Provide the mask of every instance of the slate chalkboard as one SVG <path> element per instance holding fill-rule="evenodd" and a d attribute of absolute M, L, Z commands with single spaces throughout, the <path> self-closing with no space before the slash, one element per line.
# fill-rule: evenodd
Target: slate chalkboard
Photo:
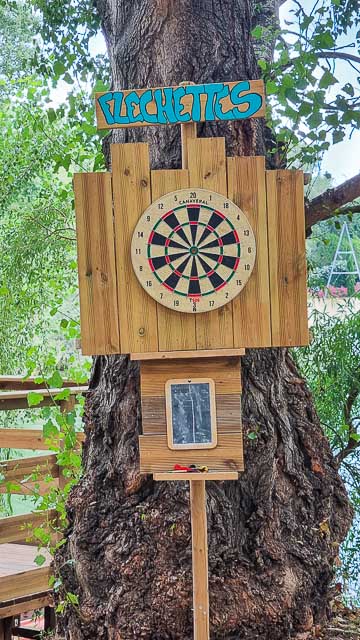
<path fill-rule="evenodd" d="M 168 444 L 171 449 L 182 449 L 213 448 L 217 445 L 216 429 L 215 385 L 213 379 L 193 379 L 191 380 L 169 380 L 166 384 L 166 402 L 167 416 Z"/>

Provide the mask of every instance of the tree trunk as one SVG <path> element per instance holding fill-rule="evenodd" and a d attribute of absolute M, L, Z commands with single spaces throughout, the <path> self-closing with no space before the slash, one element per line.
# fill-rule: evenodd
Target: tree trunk
<path fill-rule="evenodd" d="M 304 381 L 300 379 L 287 350 L 252 350 L 242 359 L 244 388 L 242 396 L 246 470 L 238 482 L 208 483 L 210 623 L 212 640 L 306 638 L 313 625 L 326 617 L 329 584 L 334 574 L 333 563 L 352 517 L 348 499 Z M 139 476 L 138 436 L 141 429 L 138 366 L 126 357 L 97 357 L 94 364 L 86 410 L 86 440 L 83 459 L 84 476 L 68 500 L 69 525 L 66 544 L 57 555 L 56 566 L 64 582 L 59 595 L 70 591 L 79 595 L 79 607 L 68 607 L 58 622 L 58 638 L 69 640 L 190 640 L 192 636 L 192 589 L 189 493 L 185 483 L 153 483 L 151 476 Z M 200 82 L 257 78 L 258 71 L 249 33 L 256 23 L 265 17 L 247 0 L 100 0 L 96 1 L 108 47 L 114 88 L 135 88 L 176 84 L 184 80 Z M 179 126 L 118 130 L 111 137 L 115 141 L 150 140 L 153 168 L 173 168 L 180 165 Z M 228 155 L 264 153 L 264 130 L 260 120 L 252 119 L 241 123 L 218 123 L 199 126 L 199 135 L 226 135 Z M 268 21 L 275 17 L 276 2 L 264 2 Z M 254 441 L 246 437 L 250 431 L 258 435 Z"/>

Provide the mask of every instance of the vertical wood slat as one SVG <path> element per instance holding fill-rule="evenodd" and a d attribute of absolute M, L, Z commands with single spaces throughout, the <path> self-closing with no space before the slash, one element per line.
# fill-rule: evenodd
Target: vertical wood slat
<path fill-rule="evenodd" d="M 268 240 L 267 233 L 266 185 L 265 178 L 265 160 L 263 156 L 254 157 L 233 157 L 227 159 L 228 191 L 228 197 L 243 210 L 251 225 L 256 239 L 256 260 L 254 269 L 246 286 L 239 295 L 233 301 L 234 347 L 268 347 L 271 343 L 271 324 L 269 282 Z"/>
<path fill-rule="evenodd" d="M 74 182 L 79 280 L 82 352 L 86 355 L 117 353 L 121 353 L 119 334 L 114 237 L 111 184 L 111 175 L 107 173 L 74 174 Z"/>
<path fill-rule="evenodd" d="M 179 313 L 158 304 L 157 308 L 159 351 L 176 350 L 190 350 L 196 348 L 195 324 L 195 318 L 191 314 Z M 153 201 L 159 198 L 165 194 L 179 189 L 183 189 L 189 187 L 189 172 L 186 170 L 156 170 L 151 172 L 152 197 Z"/>
<path fill-rule="evenodd" d="M 303 175 L 302 171 L 291 171 L 280 170 L 266 172 L 268 220 L 269 257 L 271 302 L 272 346 L 299 346 L 308 344 L 309 340 L 307 306 L 306 262 L 305 249 L 305 219 L 304 208 Z"/>
<path fill-rule="evenodd" d="M 194 636 L 194 640 L 209 640 L 209 604 L 208 581 L 208 552 L 207 529 L 206 496 L 206 484 L 204 480 L 195 482 L 190 481 L 190 497 L 191 519 L 192 541 L 192 562 L 193 584 Z"/>
<path fill-rule="evenodd" d="M 188 156 L 190 179 L 190 186 L 212 190 L 227 197 L 227 189 L 225 143 L 225 138 L 197 138 L 188 140 Z M 233 319 L 232 302 L 217 310 L 207 313 L 199 314 L 196 318 L 196 340 L 198 349 L 225 348 L 232 348 L 234 343 L 233 336 Z"/>
<path fill-rule="evenodd" d="M 131 240 L 133 232 L 139 218 L 151 203 L 150 173 L 148 144 L 144 143 L 111 144 L 115 232 L 115 241 L 117 261 L 117 271 L 119 319 L 122 353 L 154 351 L 158 351 L 157 314 L 156 302 L 144 290 L 139 283 L 133 270 L 131 259 Z"/>

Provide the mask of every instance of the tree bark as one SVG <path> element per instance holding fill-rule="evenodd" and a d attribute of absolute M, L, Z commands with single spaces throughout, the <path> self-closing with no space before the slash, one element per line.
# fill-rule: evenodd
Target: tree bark
<path fill-rule="evenodd" d="M 334 573 L 333 564 L 351 519 L 351 509 L 327 441 L 322 431 L 306 384 L 299 376 L 287 350 L 251 350 L 242 360 L 243 386 L 242 400 L 246 470 L 238 482 L 208 483 L 210 626 L 212 640 L 285 640 L 289 638 L 306 638 L 314 624 L 326 618 L 328 589 Z M 72 640 L 189 640 L 192 636 L 191 534 L 187 483 L 153 483 L 151 476 L 139 476 L 138 436 L 141 431 L 138 365 L 124 357 L 108 356 L 95 358 L 86 407 L 86 438 L 83 457 L 84 475 L 68 500 L 69 526 L 66 535 L 66 545 L 58 552 L 55 565 L 63 581 L 59 596 L 71 591 L 79 596 L 79 607 L 68 607 L 58 621 L 57 637 Z M 97 0 L 108 48 L 114 88 L 172 85 L 187 79 L 198 82 L 257 78 L 259 74 L 249 34 L 256 18 L 251 0 Z M 150 140 L 153 167 L 175 167 L 180 165 L 179 127 L 150 127 L 142 129 L 117 130 L 111 137 L 117 141 Z M 199 127 L 199 135 L 225 135 L 228 155 L 264 153 L 264 131 L 260 120 L 252 119 L 242 123 L 209 124 Z M 247 439 L 248 432 L 257 432 L 256 440 Z M 273 2 L 273 16 L 278 3 Z"/>

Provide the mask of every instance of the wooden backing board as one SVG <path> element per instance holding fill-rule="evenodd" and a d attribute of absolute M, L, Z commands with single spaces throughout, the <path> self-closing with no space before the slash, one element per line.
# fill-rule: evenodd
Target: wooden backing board
<path fill-rule="evenodd" d="M 115 233 L 115 241 L 117 264 L 118 308 L 122 353 L 154 351 L 158 351 L 157 322 L 157 304 L 144 290 L 139 283 L 134 273 L 131 261 L 131 240 L 133 232 L 139 218 L 151 202 L 150 170 L 148 145 L 144 143 L 111 144 Z"/>
<path fill-rule="evenodd" d="M 261 157 L 235 157 L 227 159 L 228 191 L 228 197 L 243 210 L 248 219 L 256 237 L 256 260 L 253 272 L 246 286 L 232 302 L 233 307 L 234 347 L 266 347 L 271 345 L 271 321 L 270 308 L 267 224 L 265 171 L 265 158 Z"/>
<path fill-rule="evenodd" d="M 120 353 L 119 331 L 117 303 L 115 258 L 111 182 L 111 173 L 84 173 L 74 175 L 74 185 L 76 218 L 80 304 L 82 352 L 87 355 L 115 353 Z"/>
<path fill-rule="evenodd" d="M 241 432 L 241 404 L 240 391 L 225 395 L 219 394 L 216 395 L 216 405 L 217 427 L 218 433 Z M 164 396 L 156 397 L 142 397 L 142 425 L 144 434 L 162 434 L 166 432 L 166 405 Z"/>
<path fill-rule="evenodd" d="M 240 395 L 241 389 L 240 358 L 230 358 L 197 359 L 185 362 L 185 366 L 181 360 L 151 361 L 145 361 L 141 362 L 141 398 L 160 396 L 164 396 L 165 390 L 165 385 L 168 380 L 174 378 L 184 378 L 184 373 L 187 377 L 194 378 L 198 378 L 211 377 L 215 383 L 216 395 L 223 395 L 236 394 Z"/>
<path fill-rule="evenodd" d="M 309 340 L 307 305 L 306 257 L 305 250 L 305 226 L 303 172 L 279 170 L 266 172 L 268 215 L 269 258 L 271 306 L 272 346 L 296 346 L 307 345 Z"/>
<path fill-rule="evenodd" d="M 167 445 L 167 435 L 145 435 L 139 437 L 140 449 L 140 473 L 169 472 L 176 463 L 187 465 L 189 464 L 206 465 L 212 470 L 241 471 L 244 469 L 243 462 L 243 446 L 241 433 L 236 434 L 218 434 L 218 443 L 217 447 L 213 449 L 195 450 L 170 450 Z"/>
<path fill-rule="evenodd" d="M 158 333 L 159 351 L 167 351 L 168 349 L 179 350 L 196 349 L 195 322 L 195 318 L 189 314 L 178 313 L 169 309 L 162 305 L 157 304 Z M 184 169 L 181 170 L 159 170 L 151 172 L 152 200 L 156 200 L 165 194 L 173 191 L 189 187 L 189 172 Z"/>
<path fill-rule="evenodd" d="M 197 138 L 188 140 L 188 156 L 190 180 L 190 187 L 199 187 L 211 190 L 227 196 L 227 187 L 225 145 L 225 138 Z M 232 302 L 212 312 L 200 314 L 196 317 L 196 344 L 198 349 L 223 348 L 234 348 Z"/>

